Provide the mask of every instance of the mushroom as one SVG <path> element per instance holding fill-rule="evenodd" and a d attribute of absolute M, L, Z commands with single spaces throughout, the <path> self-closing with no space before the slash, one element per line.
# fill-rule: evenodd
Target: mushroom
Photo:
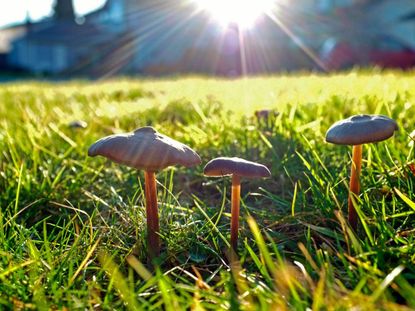
<path fill-rule="evenodd" d="M 362 144 L 382 141 L 391 137 L 398 128 L 397 123 L 392 119 L 386 116 L 380 115 L 356 115 L 337 122 L 329 128 L 326 134 L 326 141 L 331 143 L 343 145 L 353 145 L 352 161 L 350 183 L 350 190 L 348 200 L 348 217 L 351 227 L 356 230 L 358 221 L 356 212 L 352 198 L 353 195 L 359 195 L 360 189 L 359 177 L 361 169 L 362 153 Z"/>
<path fill-rule="evenodd" d="M 86 122 L 82 120 L 74 120 L 69 123 L 68 122 L 68 127 L 72 129 L 83 129 L 87 128 L 88 125 L 87 122 Z"/>
<path fill-rule="evenodd" d="M 279 114 L 279 112 L 271 109 L 263 109 L 261 110 L 256 110 L 254 114 L 258 121 L 264 120 L 266 123 L 272 117 L 277 117 Z"/>
<path fill-rule="evenodd" d="M 280 113 L 278 111 L 271 109 L 261 109 L 263 110 L 259 110 L 255 111 L 255 116 L 257 121 L 260 126 L 264 126 L 266 129 L 270 129 L 271 126 L 272 128 L 272 124 L 275 120 L 277 116 L 279 116 Z M 266 134 L 270 134 L 271 136 L 271 132 Z"/>
<path fill-rule="evenodd" d="M 159 238 L 158 234 L 159 230 L 159 225 L 157 203 L 157 196 L 155 172 L 173 165 L 182 165 L 188 167 L 199 165 L 201 162 L 199 155 L 189 147 L 158 132 L 153 127 L 142 127 L 132 132 L 121 134 L 117 134 L 105 137 L 94 143 L 88 150 L 88 155 L 93 157 L 99 155 L 103 156 L 115 162 L 135 168 L 144 170 L 147 223 L 148 246 L 150 257 L 158 256 L 160 252 Z"/>
<path fill-rule="evenodd" d="M 214 159 L 207 163 L 204 169 L 204 173 L 206 176 L 219 177 L 232 175 L 232 184 L 231 207 L 231 247 L 235 252 L 237 248 L 237 242 L 239 222 L 240 197 L 241 177 L 252 178 L 270 177 L 271 173 L 266 166 L 239 158 L 235 157 L 231 158 L 227 157 L 220 157 Z"/>

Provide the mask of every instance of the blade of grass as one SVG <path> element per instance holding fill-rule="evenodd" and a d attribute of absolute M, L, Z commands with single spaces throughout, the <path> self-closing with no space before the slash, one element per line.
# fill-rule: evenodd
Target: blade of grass
<path fill-rule="evenodd" d="M 370 299 L 373 302 L 377 301 L 386 289 L 394 280 L 397 277 L 402 273 L 405 268 L 404 266 L 400 265 L 394 269 L 389 273 L 378 287 L 371 296 Z"/>
<path fill-rule="evenodd" d="M 415 202 L 414 202 L 411 200 L 398 189 L 396 188 L 394 188 L 395 191 L 400 198 L 411 208 L 415 211 Z"/>
<path fill-rule="evenodd" d="M 126 281 L 126 279 L 119 270 L 118 266 L 115 263 L 109 255 L 101 251 L 98 255 L 99 262 L 101 263 L 102 267 L 110 277 L 112 281 L 120 296 L 125 303 L 128 310 L 134 311 L 138 310 L 142 310 L 135 298 L 135 293 L 131 291 Z"/>
<path fill-rule="evenodd" d="M 274 275 L 276 268 L 270 253 L 269 253 L 265 242 L 262 236 L 258 226 L 253 217 L 249 216 L 248 215 L 247 221 L 250 228 L 254 236 L 256 242 L 260 250 L 260 252 L 264 259 L 269 271 L 270 271 L 271 275 Z"/>
<path fill-rule="evenodd" d="M 68 285 L 68 289 L 71 286 L 79 274 L 85 266 L 90 259 L 99 243 L 100 243 L 100 238 L 98 238 L 98 239 L 94 245 L 90 248 L 84 259 L 76 271 L 72 276 L 69 281 Z"/>

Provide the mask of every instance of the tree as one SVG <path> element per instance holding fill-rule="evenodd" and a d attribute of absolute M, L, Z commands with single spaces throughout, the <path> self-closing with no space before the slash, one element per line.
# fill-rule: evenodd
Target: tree
<path fill-rule="evenodd" d="M 54 16 L 56 19 L 63 20 L 74 20 L 75 16 L 74 11 L 72 0 L 56 0 L 54 7 Z"/>

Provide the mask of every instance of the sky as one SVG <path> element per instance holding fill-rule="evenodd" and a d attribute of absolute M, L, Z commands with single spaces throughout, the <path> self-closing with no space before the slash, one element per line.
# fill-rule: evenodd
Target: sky
<path fill-rule="evenodd" d="M 24 21 L 28 12 L 32 21 L 38 20 L 44 17 L 52 14 L 54 0 L 0 0 L 0 28 L 6 25 Z M 74 0 L 74 6 L 77 14 L 82 15 L 101 7 L 105 2 L 105 0 Z"/>

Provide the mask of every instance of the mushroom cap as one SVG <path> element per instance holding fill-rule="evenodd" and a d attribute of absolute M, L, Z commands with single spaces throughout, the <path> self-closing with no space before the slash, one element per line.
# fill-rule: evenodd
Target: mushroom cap
<path fill-rule="evenodd" d="M 326 141 L 331 143 L 345 145 L 357 145 L 382 141 L 391 137 L 398 128 L 397 123 L 392 119 L 383 115 L 369 115 L 363 114 L 353 116 L 335 123 L 329 128 L 326 134 Z"/>
<path fill-rule="evenodd" d="M 93 157 L 99 155 L 103 156 L 115 162 L 129 166 L 138 169 L 143 169 L 149 171 L 157 171 L 173 165 L 182 165 L 188 167 L 197 165 L 201 163 L 201 159 L 197 153 L 189 147 L 171 138 L 159 133 L 153 127 L 142 127 L 133 132 L 111 135 L 103 138 L 91 145 L 88 151 L 88 155 Z"/>
<path fill-rule="evenodd" d="M 87 128 L 88 125 L 87 122 L 86 122 L 82 120 L 73 120 L 75 121 L 71 121 L 68 125 L 68 127 L 73 128 L 71 129 L 75 129 L 79 128 L 83 129 Z"/>
<path fill-rule="evenodd" d="M 234 174 L 242 177 L 253 178 L 270 177 L 271 174 L 268 168 L 264 165 L 249 161 L 236 157 L 228 158 L 230 157 L 221 157 L 210 160 L 206 165 L 204 169 L 204 174 L 207 176 L 218 177 L 230 175 Z"/>

